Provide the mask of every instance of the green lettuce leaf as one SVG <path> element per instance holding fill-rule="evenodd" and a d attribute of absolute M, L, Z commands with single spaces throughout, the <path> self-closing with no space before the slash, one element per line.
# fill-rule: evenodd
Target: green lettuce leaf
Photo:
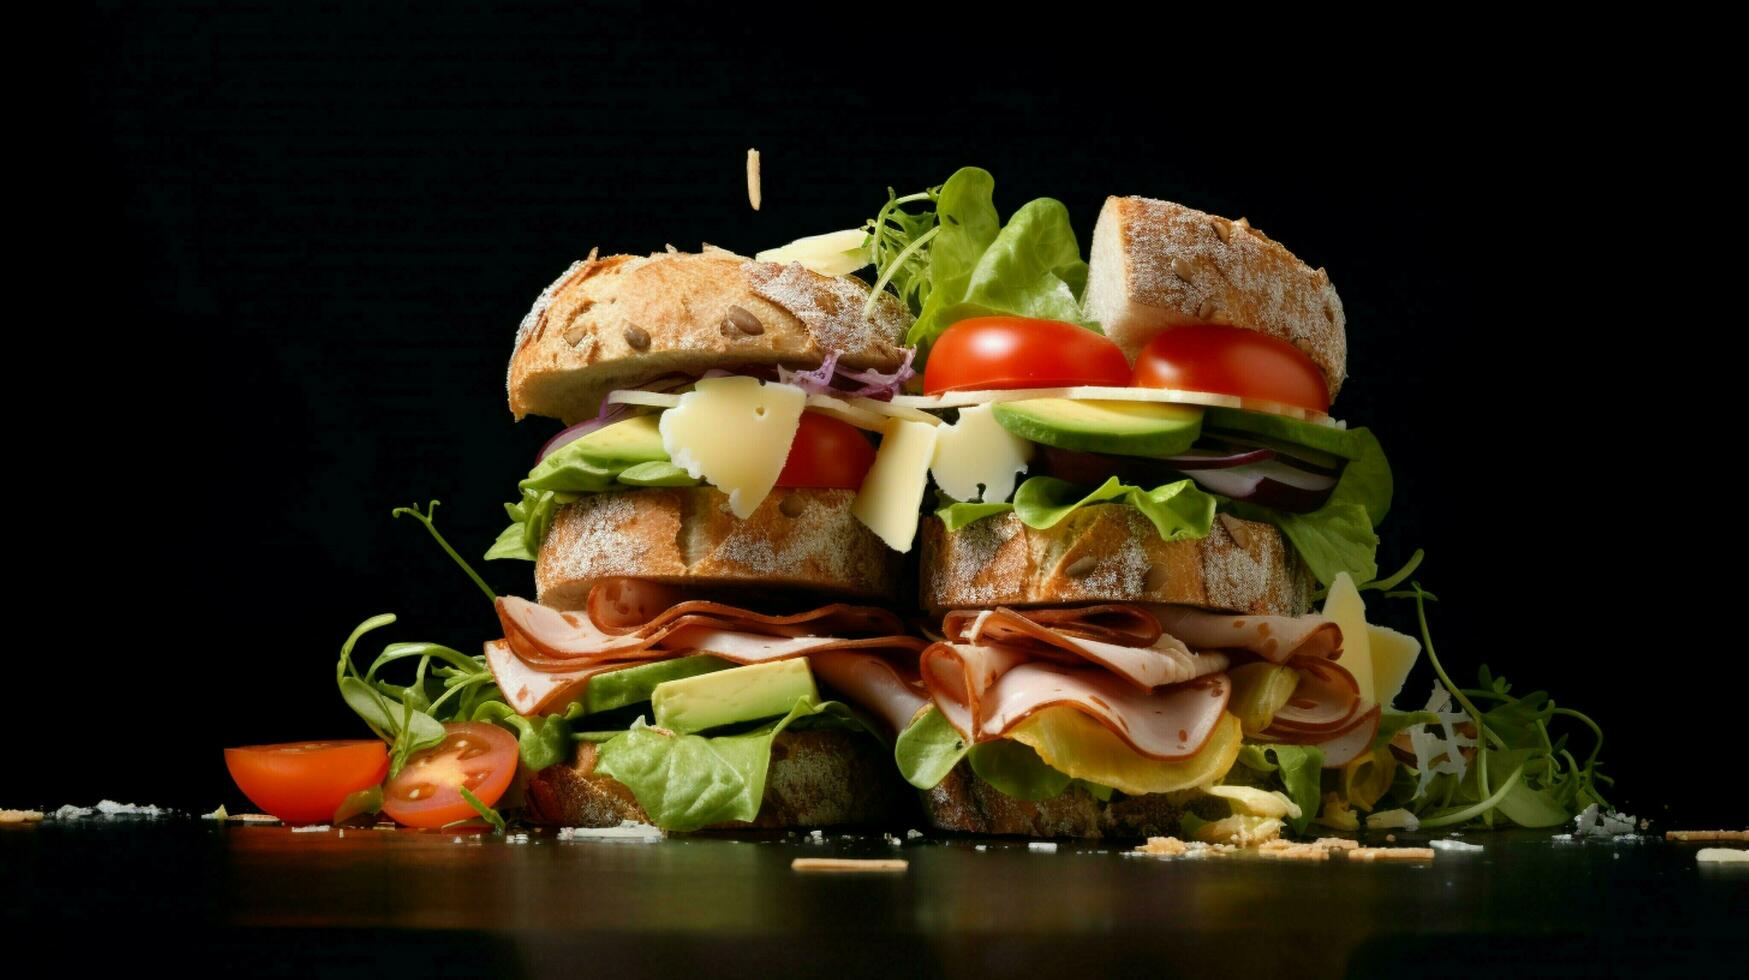
<path fill-rule="evenodd" d="M 1247 744 L 1242 748 L 1238 762 L 1255 771 L 1276 773 L 1287 796 L 1300 808 L 1301 816 L 1288 821 L 1296 834 L 1301 833 L 1318 812 L 1321 802 L 1320 788 L 1323 760 L 1322 751 L 1313 746 Z"/>
<path fill-rule="evenodd" d="M 770 761 L 771 744 L 776 735 L 798 719 L 826 712 L 840 713 L 847 718 L 853 717 L 840 702 L 811 703 L 801 698 L 788 715 L 743 733 L 711 737 L 673 734 L 645 725 L 641 719 L 631 729 L 599 744 L 596 771 L 624 783 L 657 826 L 674 831 L 689 831 L 720 822 L 753 820 L 762 803 Z"/>
<path fill-rule="evenodd" d="M 1064 204 L 1044 197 L 1020 207 L 1003 227 L 993 202 L 994 181 L 989 172 L 969 166 L 950 176 L 934 202 L 938 221 L 928 245 L 927 290 L 917 291 L 926 296 L 905 344 L 918 347 L 916 366 L 922 369 L 933 341 L 952 324 L 968 317 L 1001 314 L 1080 321 L 1080 300 L 1088 272 Z"/>
<path fill-rule="evenodd" d="M 506 559 L 535 560 L 559 506 L 579 500 L 583 494 L 604 492 L 631 486 L 687 486 L 699 484 L 669 460 L 659 443 L 646 439 L 594 438 L 628 423 L 622 422 L 597 430 L 558 449 L 539 462 L 519 485 L 521 499 L 504 506 L 513 524 L 504 530 L 485 554 L 487 560 Z"/>
<path fill-rule="evenodd" d="M 649 487 L 670 487 L 697 486 L 701 484 L 702 480 L 692 477 L 683 469 L 666 460 L 641 463 L 628 467 L 618 474 L 617 480 L 620 484 Z"/>
<path fill-rule="evenodd" d="M 897 737 L 894 750 L 895 760 L 902 776 L 913 786 L 926 790 L 934 788 L 967 753 L 968 747 L 963 738 L 937 709 L 931 704 Z"/>
<path fill-rule="evenodd" d="M 981 519 L 1011 510 L 1029 527 L 1044 530 L 1054 526 L 1082 507 L 1114 502 L 1135 506 L 1153 523 L 1161 538 L 1167 541 L 1195 539 L 1208 535 L 1214 517 L 1216 498 L 1200 490 L 1188 479 L 1147 490 L 1121 483 L 1116 476 L 1085 495 L 1077 485 L 1052 477 L 1036 476 L 1026 479 L 1015 492 L 1013 503 L 969 503 L 950 501 L 935 511 L 951 531 Z"/>
<path fill-rule="evenodd" d="M 975 774 L 1008 796 L 1031 801 L 1053 798 L 1066 791 L 1074 779 L 1053 768 L 1043 761 L 1032 747 L 1010 739 L 997 739 L 973 745 L 968 754 L 968 761 Z"/>
<path fill-rule="evenodd" d="M 1334 497 L 1318 510 L 1305 514 L 1292 514 L 1240 501 L 1226 501 L 1224 507 L 1238 517 L 1272 524 L 1278 528 L 1294 547 L 1320 584 L 1329 586 L 1339 572 L 1346 571 L 1357 581 L 1369 581 L 1378 575 L 1376 556 L 1379 540 L 1363 506 L 1351 503 L 1338 503 Z"/>
<path fill-rule="evenodd" d="M 518 714 L 508 704 L 501 701 L 488 701 L 477 706 L 470 720 L 490 722 L 512 729 L 518 733 L 519 754 L 522 764 L 533 772 L 553 765 L 570 761 L 574 743 L 568 721 L 565 717 L 557 715 L 531 717 Z"/>

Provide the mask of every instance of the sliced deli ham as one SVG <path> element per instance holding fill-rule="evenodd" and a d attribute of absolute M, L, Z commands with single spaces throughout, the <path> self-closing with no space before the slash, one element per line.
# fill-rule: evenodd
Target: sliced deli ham
<path fill-rule="evenodd" d="M 895 734 L 904 730 L 928 702 L 927 692 L 915 675 L 907 675 L 900 665 L 889 659 L 868 654 L 841 650 L 815 654 L 809 657 L 809 665 L 818 680 L 841 692 L 852 701 L 880 717 Z"/>
<path fill-rule="evenodd" d="M 1276 712 L 1268 731 L 1281 735 L 1297 734 L 1326 736 L 1345 729 L 1359 712 L 1361 701 L 1357 680 L 1349 672 L 1334 662 L 1313 658 L 1300 658 L 1288 664 L 1299 674 L 1299 680 L 1287 703 Z M 1290 739 L 1302 743 L 1307 740 Z"/>
<path fill-rule="evenodd" d="M 893 612 L 875 607 L 835 603 L 784 616 L 768 615 L 717 602 L 699 600 L 683 601 L 685 592 L 677 586 L 632 579 L 606 579 L 592 586 L 587 602 L 587 618 L 601 632 L 614 635 L 628 633 L 646 634 L 682 619 L 692 623 L 713 623 L 723 629 L 742 629 L 775 635 L 901 634 L 906 626 Z"/>
<path fill-rule="evenodd" d="M 1195 754 L 1211 736 L 1228 703 L 1232 686 L 1223 672 L 1153 692 L 1143 692 L 1102 668 L 1067 668 L 1053 663 L 1030 662 L 1006 671 L 982 698 L 983 717 L 977 729 L 977 741 L 999 738 L 1036 711 L 1058 705 L 1071 707 L 1092 717 L 1143 756 L 1164 761 L 1183 760 Z"/>
<path fill-rule="evenodd" d="M 1335 659 L 1340 656 L 1343 642 L 1340 627 L 1330 619 L 1315 614 L 1296 617 L 1226 615 L 1182 606 L 1152 605 L 1151 610 L 1163 630 L 1191 647 L 1199 649 L 1243 649 L 1278 664 L 1297 658 Z"/>
<path fill-rule="evenodd" d="M 1162 631 L 1159 623 L 1145 608 L 1134 604 L 1102 604 L 1092 606 L 1027 609 L 1021 614 L 1037 625 L 1074 637 L 1132 646 L 1145 647 L 1151 645 L 1159 638 Z M 953 610 L 943 617 L 943 632 L 950 638 L 964 643 L 973 623 L 987 619 L 990 613 L 970 610 Z M 1015 614 L 1013 610 L 1004 608 L 998 611 Z"/>
<path fill-rule="evenodd" d="M 485 660 L 503 696 L 513 709 L 524 716 L 558 712 L 585 695 L 590 677 L 614 670 L 637 665 L 638 661 L 577 664 L 565 672 L 531 668 L 511 648 L 507 641 L 500 639 L 485 643 Z"/>
<path fill-rule="evenodd" d="M 964 642 L 1040 647 L 1063 651 L 1104 667 L 1144 690 L 1183 682 L 1227 669 L 1229 659 L 1222 653 L 1194 653 L 1175 638 L 1155 631 L 1150 645 L 1129 645 L 1075 636 L 1064 628 L 1047 626 L 1030 611 L 1023 613 L 1007 607 L 977 615 L 968 622 L 955 623 Z M 1146 634 L 1140 630 L 1131 637 Z M 1123 607 L 1094 607 L 1104 609 Z"/>
<path fill-rule="evenodd" d="M 929 646 L 920 656 L 920 670 L 924 684 L 944 717 L 958 731 L 969 739 L 978 726 L 985 694 L 1003 674 L 1030 659 L 1027 650 L 995 644 L 962 644 L 939 642 Z"/>

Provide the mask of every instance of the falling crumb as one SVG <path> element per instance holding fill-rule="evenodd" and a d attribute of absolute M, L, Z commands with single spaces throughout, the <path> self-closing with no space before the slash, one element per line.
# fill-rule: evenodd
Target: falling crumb
<path fill-rule="evenodd" d="M 1032 852 L 1045 853 L 1055 853 L 1058 848 L 1057 843 L 1045 841 L 1034 841 L 1028 843 L 1028 850 Z"/>
<path fill-rule="evenodd" d="M 0 811 L 0 824 L 18 824 L 42 822 L 44 815 L 41 811 L 7 809 Z"/>
<path fill-rule="evenodd" d="M 755 211 L 760 211 L 762 202 L 762 185 L 760 152 L 756 149 L 751 148 L 747 151 L 746 164 L 746 174 L 748 195 L 751 208 Z"/>
<path fill-rule="evenodd" d="M 1696 854 L 1697 863 L 1723 863 L 1734 864 L 1749 863 L 1749 850 L 1729 848 L 1702 848 Z"/>
<path fill-rule="evenodd" d="M 325 825 L 311 825 L 292 827 L 290 832 L 297 833 L 313 833 L 326 832 L 333 829 L 331 825 L 323 824 Z"/>
<path fill-rule="evenodd" d="M 1431 847 L 1440 850 L 1471 853 L 1485 851 L 1485 846 L 1452 839 L 1436 839 L 1429 842 Z"/>

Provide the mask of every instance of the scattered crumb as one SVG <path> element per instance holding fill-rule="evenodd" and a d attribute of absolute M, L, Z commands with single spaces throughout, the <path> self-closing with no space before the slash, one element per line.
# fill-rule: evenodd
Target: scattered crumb
<path fill-rule="evenodd" d="M 277 824 L 282 822 L 277 817 L 263 813 L 245 813 L 241 814 L 230 815 L 225 819 L 229 822 L 234 822 L 252 824 Z"/>
<path fill-rule="evenodd" d="M 345 828 L 341 828 L 338 832 L 338 837 L 343 839 L 346 833 Z"/>
<path fill-rule="evenodd" d="M 980 844 L 974 846 L 974 851 L 980 852 L 984 852 L 988 851 L 988 845 Z"/>
<path fill-rule="evenodd" d="M 792 870 L 804 872 L 905 872 L 908 867 L 908 861 L 901 859 L 855 859 L 833 858 L 797 858 L 791 861 Z"/>
<path fill-rule="evenodd" d="M 0 824 L 20 824 L 41 822 L 44 818 L 42 811 L 5 809 L 0 811 Z"/>
<path fill-rule="evenodd" d="M 921 832 L 914 829 L 906 830 L 905 840 L 913 840 L 921 838 L 924 836 Z"/>
<path fill-rule="evenodd" d="M 1257 856 L 1277 860 L 1300 860 L 1323 861 L 1328 860 L 1331 851 L 1311 844 L 1290 842 L 1279 838 L 1260 845 L 1256 850 Z"/>
<path fill-rule="evenodd" d="M 1058 848 L 1057 843 L 1046 841 L 1034 841 L 1028 843 L 1028 850 L 1032 852 L 1047 853 L 1055 853 Z"/>
<path fill-rule="evenodd" d="M 452 841 L 453 844 L 459 844 L 463 843 L 463 838 L 460 836 L 455 836 Z"/>
<path fill-rule="evenodd" d="M 169 815 L 170 810 L 151 805 L 124 804 L 109 800 L 103 800 L 94 807 L 79 807 L 68 804 L 46 815 L 46 819 L 65 820 L 81 819 L 96 816 L 110 817 L 123 816 L 141 816 L 149 818 L 161 818 Z"/>
<path fill-rule="evenodd" d="M 1394 843 L 1398 840 L 1394 833 L 1387 833 L 1385 840 L 1390 843 Z"/>
<path fill-rule="evenodd" d="M 1369 862 L 1378 861 L 1432 861 L 1436 855 L 1432 847 L 1360 847 L 1346 852 L 1349 859 Z"/>
<path fill-rule="evenodd" d="M 1592 803 L 1574 818 L 1576 829 L 1576 836 L 1603 837 L 1611 837 L 1631 833 L 1635 827 L 1635 818 L 1615 811 L 1601 812 L 1599 805 Z"/>
<path fill-rule="evenodd" d="M 902 841 L 896 836 L 892 834 L 883 834 L 883 839 L 889 846 L 898 847 L 902 845 Z"/>
<path fill-rule="evenodd" d="M 1436 839 L 1429 842 L 1431 847 L 1435 849 L 1456 852 L 1481 852 L 1485 850 L 1484 846 L 1451 839 Z"/>
<path fill-rule="evenodd" d="M 229 815 L 225 806 L 221 803 L 214 811 L 202 815 L 201 819 L 206 820 L 224 821 L 228 819 Z"/>
<path fill-rule="evenodd" d="M 1552 835 L 1551 840 L 1557 843 L 1573 843 L 1576 839 L 1574 835 L 1570 834 L 1562 834 Z"/>
<path fill-rule="evenodd" d="M 661 829 L 652 825 L 636 821 L 626 820 L 614 827 L 596 828 L 560 828 L 557 838 L 561 841 L 594 841 L 640 843 L 653 843 L 662 841 L 666 835 Z"/>
<path fill-rule="evenodd" d="M 1329 850 L 1353 850 L 1359 847 L 1358 842 L 1349 838 L 1323 837 L 1313 842 L 1313 846 Z"/>
<path fill-rule="evenodd" d="M 509 844 L 528 844 L 530 840 L 529 834 L 523 832 L 507 834 L 504 841 Z"/>
<path fill-rule="evenodd" d="M 331 825 L 309 825 L 292 827 L 290 832 L 297 833 L 307 833 L 326 832 L 332 829 Z"/>
<path fill-rule="evenodd" d="M 1146 843 L 1135 848 L 1133 853 L 1174 857 L 1184 855 L 1189 849 L 1187 843 L 1175 837 L 1150 837 Z"/>
<path fill-rule="evenodd" d="M 1749 850 L 1729 848 L 1702 848 L 1696 854 L 1697 863 L 1749 863 Z"/>
<path fill-rule="evenodd" d="M 816 844 L 824 844 L 824 834 L 822 830 L 816 829 L 809 832 L 809 838 L 811 843 Z"/>
<path fill-rule="evenodd" d="M 1668 831 L 1665 835 L 1666 841 L 1696 842 L 1711 841 L 1749 841 L 1749 830 L 1710 830 L 1700 831 Z"/>

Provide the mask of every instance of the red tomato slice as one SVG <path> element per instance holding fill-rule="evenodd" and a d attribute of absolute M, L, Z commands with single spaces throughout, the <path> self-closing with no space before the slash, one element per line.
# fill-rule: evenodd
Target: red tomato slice
<path fill-rule="evenodd" d="M 874 460 L 875 450 L 861 431 L 847 423 L 815 412 L 803 412 L 784 467 L 775 483 L 777 487 L 859 489 Z"/>
<path fill-rule="evenodd" d="M 386 745 L 377 739 L 288 743 L 225 749 L 226 766 L 238 787 L 255 806 L 289 824 L 327 823 L 348 794 L 380 784 L 387 773 L 389 763 Z"/>
<path fill-rule="evenodd" d="M 413 754 L 400 771 L 384 788 L 383 812 L 402 825 L 423 828 L 434 828 L 478 815 L 459 792 L 464 787 L 488 807 L 495 804 L 509 785 L 518 767 L 517 738 L 501 728 L 485 722 L 447 723 L 448 736 L 440 744 Z"/>
<path fill-rule="evenodd" d="M 1154 337 L 1138 358 L 1132 382 L 1134 386 L 1218 393 L 1271 401 L 1319 412 L 1327 412 L 1330 400 L 1323 372 L 1293 344 L 1246 328 L 1210 325 L 1189 325 L 1171 328 Z"/>
<path fill-rule="evenodd" d="M 924 376 L 924 391 L 929 394 L 958 390 L 1017 389 L 1086 385 L 1127 386 L 1130 382 L 1131 369 L 1121 350 L 1109 339 L 1084 327 L 1060 321 L 1004 316 L 964 319 L 945 330 L 930 349 Z"/>

